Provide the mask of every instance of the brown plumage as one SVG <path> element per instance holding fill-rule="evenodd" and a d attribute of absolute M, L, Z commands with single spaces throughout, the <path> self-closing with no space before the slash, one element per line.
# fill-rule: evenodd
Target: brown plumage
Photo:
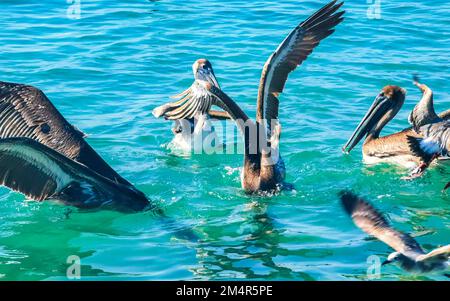
<path fill-rule="evenodd" d="M 91 147 L 84 139 L 84 134 L 68 122 L 53 105 L 42 91 L 32 86 L 14 83 L 0 82 L 0 138 L 21 137 L 29 138 L 37 141 L 53 149 L 70 158 L 87 166 L 96 172 L 118 183 L 129 185 L 131 184 L 114 171 Z"/>
<path fill-rule="evenodd" d="M 366 136 L 363 145 L 362 149 L 364 161 L 368 163 L 373 163 L 386 162 L 398 164 L 407 167 L 413 167 L 418 166 L 424 163 L 421 157 L 416 152 L 411 149 L 410 138 L 423 138 L 422 134 L 417 132 L 411 127 L 397 133 L 381 137 L 380 134 L 385 125 L 393 119 L 402 107 L 405 99 L 406 91 L 398 86 L 385 86 L 376 98 L 369 110 L 343 148 L 344 152 L 350 152 L 357 143 Z M 445 112 L 441 115 L 446 118 L 450 117 L 450 112 Z"/>
<path fill-rule="evenodd" d="M 41 90 L 31 86 L 20 84 L 0 82 L 0 184 L 22 193 L 31 199 L 41 201 L 48 198 L 57 199 L 72 205 L 85 208 L 117 206 L 118 210 L 126 210 L 126 205 L 131 210 L 142 210 L 148 206 L 149 202 L 143 193 L 138 190 L 114 171 L 90 146 L 84 139 L 84 134 L 69 123 L 59 112 Z"/>
<path fill-rule="evenodd" d="M 48 199 L 58 200 L 66 204 L 86 209 L 99 208 L 105 208 L 123 211 L 139 211 L 148 208 L 150 204 L 144 194 L 130 186 L 114 182 L 107 178 L 102 176 L 89 168 L 34 140 L 27 138 L 6 138 L 0 140 L 0 184 L 19 192 L 31 199 L 40 201 Z"/>
<path fill-rule="evenodd" d="M 209 61 L 199 60 L 195 62 L 193 68 L 195 81 L 191 88 L 177 96 L 182 97 L 182 101 L 158 107 L 154 111 L 154 116 L 164 116 L 169 119 L 191 118 L 196 112 L 202 114 L 209 112 L 212 105 L 217 106 L 227 112 L 229 116 L 235 120 L 244 137 L 244 164 L 241 181 L 243 189 L 247 192 L 273 191 L 283 187 L 285 175 L 285 168 L 284 163 L 279 153 L 279 147 L 281 128 L 278 119 L 279 94 L 282 92 L 289 73 L 302 63 L 319 43 L 334 32 L 334 27 L 342 22 L 344 11 L 338 11 L 343 4 L 333 0 L 301 23 L 291 32 L 271 55 L 266 62 L 262 71 L 258 93 L 256 122 L 252 121 L 234 101 L 220 89 Z"/>
<path fill-rule="evenodd" d="M 279 101 L 278 97 L 283 91 L 289 73 L 296 69 L 312 52 L 315 47 L 319 45 L 320 41 L 332 34 L 335 26 L 342 22 L 345 11 L 336 12 L 343 4 L 343 2 L 336 4 L 336 1 L 332 1 L 312 15 L 306 20 L 298 25 L 286 38 L 269 58 L 264 65 L 260 81 L 258 93 L 256 122 L 260 122 L 265 119 L 268 127 L 268 134 L 270 135 L 271 120 L 278 120 Z"/>
<path fill-rule="evenodd" d="M 152 112 L 156 118 L 163 117 L 168 120 L 192 119 L 196 117 L 200 114 L 207 114 L 211 118 L 221 120 L 230 118 L 229 114 L 223 111 L 211 110 L 212 106 L 221 106 L 217 102 L 215 98 L 210 95 L 202 86 L 207 83 L 220 87 L 214 73 L 211 63 L 205 59 L 199 59 L 193 63 L 192 69 L 194 76 L 194 82 L 189 88 L 175 96 L 171 96 L 177 101 L 167 103 L 157 107 Z"/>

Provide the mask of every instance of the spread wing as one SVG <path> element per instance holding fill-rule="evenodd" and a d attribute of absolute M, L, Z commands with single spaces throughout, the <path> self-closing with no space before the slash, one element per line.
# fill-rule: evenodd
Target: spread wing
<path fill-rule="evenodd" d="M 82 166 L 80 164 L 61 155 L 64 160 L 59 160 L 52 156 L 52 150 L 35 141 L 28 138 L 9 138 L 5 139 L 0 139 L 0 184 L 23 194 L 31 199 L 41 201 L 50 197 L 68 185 L 73 179 L 66 165 Z"/>
<path fill-rule="evenodd" d="M 434 250 L 424 255 L 418 256 L 417 259 L 419 261 L 424 261 L 436 259 L 449 259 L 450 255 L 450 245 L 446 245 L 446 246 L 441 247 Z"/>
<path fill-rule="evenodd" d="M 450 120 L 444 120 L 439 122 L 428 124 L 422 126 L 416 131 L 425 138 L 421 142 L 421 149 L 429 153 L 433 152 L 442 156 L 448 156 L 450 144 Z"/>
<path fill-rule="evenodd" d="M 74 158 L 78 153 L 82 143 L 80 141 L 84 135 L 69 123 L 65 119 L 52 104 L 45 94 L 40 90 L 31 86 L 19 84 L 0 82 L 0 138 L 19 137 L 25 137 L 35 140 L 60 152 L 70 158 Z"/>
<path fill-rule="evenodd" d="M 319 43 L 334 32 L 333 28 L 343 20 L 344 11 L 337 12 L 344 2 L 336 4 L 336 1 L 332 1 L 296 27 L 278 47 L 274 53 L 269 58 L 265 64 L 262 73 L 259 88 L 257 110 L 257 121 L 259 122 L 265 119 L 268 124 L 270 133 L 270 122 L 275 119 L 278 119 L 278 106 L 279 104 L 278 95 L 283 92 L 284 86 L 290 72 L 302 63 Z"/>
<path fill-rule="evenodd" d="M 210 112 L 211 106 L 215 104 L 214 97 L 210 94 L 208 90 L 204 88 L 204 82 L 195 80 L 189 89 L 173 97 L 178 99 L 177 101 L 168 103 L 158 107 L 153 110 L 153 115 L 158 118 L 163 117 L 168 120 L 191 119 L 199 113 L 204 114 Z"/>
<path fill-rule="evenodd" d="M 356 226 L 357 226 L 370 235 L 375 237 L 389 246 L 398 252 L 405 254 L 410 252 L 417 253 L 423 253 L 423 251 L 419 244 L 409 235 L 398 231 L 391 227 L 385 218 L 373 207 L 367 202 L 359 198 L 351 192 L 341 192 L 340 197 L 344 209 L 351 217 Z"/>
<path fill-rule="evenodd" d="M 32 139 L 39 142 L 71 159 L 75 160 L 87 166 L 98 173 L 116 182 L 131 186 L 131 184 L 115 172 L 86 142 L 83 138 L 85 135 L 79 130 L 69 123 L 60 113 L 42 91 L 34 87 L 26 85 L 13 83 L 0 82 L 0 138 L 23 137 Z"/>

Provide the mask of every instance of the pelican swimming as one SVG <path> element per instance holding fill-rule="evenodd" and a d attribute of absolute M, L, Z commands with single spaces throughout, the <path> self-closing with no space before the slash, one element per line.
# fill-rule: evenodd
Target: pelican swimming
<path fill-rule="evenodd" d="M 398 262 L 402 268 L 408 271 L 422 273 L 443 270 L 449 268 L 450 250 L 450 245 L 448 245 L 435 249 L 430 252 L 426 253 L 418 243 L 409 235 L 398 231 L 390 226 L 387 220 L 374 208 L 367 202 L 348 191 L 340 192 L 341 201 L 345 211 L 352 219 L 355 225 L 370 235 L 375 237 L 395 250 L 395 252 L 391 253 L 383 264 L 384 265 L 389 263 Z"/>
<path fill-rule="evenodd" d="M 114 171 L 92 148 L 84 139 L 84 134 L 68 122 L 58 111 L 42 91 L 32 86 L 14 83 L 0 82 L 0 184 L 22 193 L 31 199 L 41 201 L 45 199 L 56 199 L 75 206 L 85 208 L 104 207 L 111 208 L 115 207 L 119 210 L 142 210 L 148 206 L 149 202 L 145 195 Z"/>
<path fill-rule="evenodd" d="M 217 137 L 214 127 L 211 120 L 222 120 L 230 118 L 226 111 L 210 110 L 214 102 L 212 96 L 203 89 L 199 88 L 198 83 L 206 82 L 210 83 L 216 87 L 220 88 L 219 84 L 215 76 L 211 63 L 206 59 L 199 59 L 192 64 L 192 69 L 194 76 L 194 83 L 185 91 L 172 97 L 178 99 L 177 101 L 168 103 L 155 108 L 152 113 L 156 118 L 163 117 L 168 120 L 172 120 L 175 122 L 172 130 L 174 137 L 171 143 L 177 148 L 187 151 L 193 150 L 201 151 L 203 147 L 203 141 L 207 136 L 210 141 L 216 141 Z M 188 101 L 192 98 L 202 100 L 196 103 Z M 200 103 L 200 107 L 193 106 Z"/>
<path fill-rule="evenodd" d="M 372 105 L 347 142 L 342 148 L 344 152 L 349 153 L 358 143 L 366 135 L 362 149 L 364 163 L 373 164 L 382 162 L 393 163 L 412 169 L 420 166 L 422 162 L 422 158 L 411 149 L 410 141 L 410 137 L 415 137 L 419 138 L 422 136 L 411 128 L 408 128 L 396 133 L 386 136 L 380 137 L 381 130 L 397 115 L 404 103 L 406 94 L 405 89 L 397 86 L 390 85 L 384 87 L 375 99 Z M 446 119 L 450 117 L 450 111 L 446 111 L 440 115 Z M 412 173 L 419 175 L 422 171 L 420 167 L 420 170 L 416 170 Z M 427 94 L 424 94 L 421 101 L 427 98 Z"/>
<path fill-rule="evenodd" d="M 172 108 L 166 108 L 165 115 L 176 119 L 190 118 L 195 114 L 201 114 L 209 111 L 212 105 L 216 105 L 224 110 L 234 119 L 244 138 L 244 164 L 241 174 L 241 186 L 247 193 L 276 191 L 283 187 L 285 176 L 285 168 L 284 163 L 279 153 L 279 147 L 281 128 L 278 119 L 279 94 L 282 92 L 289 73 L 302 63 L 319 43 L 334 32 L 334 27 L 342 22 L 344 11 L 338 11 L 343 3 L 339 3 L 335 0 L 326 5 L 297 26 L 283 41 L 267 60 L 263 68 L 258 92 L 256 122 L 252 121 L 230 97 L 220 89 L 216 81 L 211 67 L 201 68 L 201 72 L 191 88 L 191 93 L 186 92 L 187 96 Z"/>

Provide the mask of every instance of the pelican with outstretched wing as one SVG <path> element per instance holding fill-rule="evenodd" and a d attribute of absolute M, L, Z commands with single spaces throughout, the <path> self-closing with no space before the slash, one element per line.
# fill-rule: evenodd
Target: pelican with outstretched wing
<path fill-rule="evenodd" d="M 230 117 L 226 111 L 220 110 L 212 110 L 211 107 L 218 104 L 212 95 L 202 87 L 202 83 L 209 83 L 220 89 L 219 84 L 215 76 L 211 63 L 206 59 L 199 59 L 192 64 L 192 69 L 194 76 L 194 83 L 187 89 L 181 93 L 172 97 L 178 100 L 174 102 L 170 102 L 157 107 L 151 111 L 156 118 L 163 117 L 168 120 L 172 120 L 175 122 L 172 131 L 174 135 L 172 142 L 175 147 L 185 151 L 190 151 L 196 147 L 203 148 L 203 142 L 206 137 L 211 141 L 216 141 L 217 137 L 212 121 L 229 119 Z M 197 141 L 202 143 L 196 143 Z"/>
<path fill-rule="evenodd" d="M 342 22 L 344 11 L 339 11 L 343 2 L 332 1 L 320 9 L 298 25 L 284 40 L 270 56 L 263 67 L 258 93 L 256 122 L 250 119 L 247 115 L 218 85 L 211 67 L 208 63 L 205 68 L 194 68 L 195 80 L 191 88 L 182 94 L 183 98 L 178 102 L 157 109 L 157 115 L 172 119 L 192 118 L 195 114 L 203 114 L 209 112 L 213 105 L 219 107 L 235 120 L 244 137 L 244 164 L 241 176 L 241 183 L 244 190 L 250 193 L 262 191 L 273 191 L 283 187 L 285 176 L 285 167 L 279 151 L 281 128 L 279 121 L 279 96 L 283 91 L 288 75 L 308 57 L 319 43 L 334 32 L 334 27 Z"/>

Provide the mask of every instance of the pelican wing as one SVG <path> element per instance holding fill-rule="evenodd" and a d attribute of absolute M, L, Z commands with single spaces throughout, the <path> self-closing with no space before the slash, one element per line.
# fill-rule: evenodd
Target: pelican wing
<path fill-rule="evenodd" d="M 420 158 L 422 162 L 428 164 L 440 153 L 440 149 L 438 145 L 434 142 L 430 140 L 411 136 L 407 136 L 407 140 L 409 148 L 413 154 Z"/>
<path fill-rule="evenodd" d="M 438 122 L 424 125 L 415 130 L 424 138 L 422 139 L 418 139 L 415 148 L 417 152 L 421 152 L 428 155 L 441 156 L 445 157 L 449 156 L 450 140 L 450 121 L 445 120 Z"/>
<path fill-rule="evenodd" d="M 63 144 L 68 143 L 67 148 L 71 150 L 66 152 L 65 156 L 73 157 L 76 149 L 80 147 L 78 142 L 83 136 L 83 134 L 66 121 L 41 90 L 30 86 L 19 84 L 0 82 L 0 138 L 17 137 L 27 137 L 45 144 L 54 149 L 64 152 Z"/>
<path fill-rule="evenodd" d="M 278 95 L 283 92 L 284 86 L 290 72 L 302 63 L 319 43 L 334 32 L 333 28 L 343 20 L 344 11 L 337 12 L 344 2 L 336 4 L 336 0 L 331 2 L 315 13 L 306 20 L 298 25 L 286 38 L 278 47 L 265 63 L 262 73 L 259 88 L 257 110 L 257 121 L 266 120 L 270 127 L 271 120 L 278 119 L 278 106 L 279 104 Z"/>
<path fill-rule="evenodd" d="M 356 226 L 357 226 L 370 235 L 375 237 L 397 251 L 403 254 L 412 253 L 423 253 L 423 251 L 419 244 L 410 236 L 406 234 L 393 229 L 385 218 L 373 207 L 367 202 L 359 198 L 351 192 L 342 192 L 340 196 L 341 197 L 341 201 L 345 210 L 351 217 Z"/>
<path fill-rule="evenodd" d="M 59 152 L 69 158 L 77 161 L 87 166 L 102 175 L 116 182 L 128 185 L 132 185 L 115 172 L 86 142 L 83 138 L 85 135 L 66 120 L 53 105 L 42 91 L 34 87 L 26 85 L 13 83 L 0 82 L 0 138 L 21 137 L 29 138 L 39 142 Z"/>
<path fill-rule="evenodd" d="M 449 259 L 450 255 L 450 245 L 446 245 L 446 246 L 441 247 L 434 250 L 424 255 L 418 256 L 416 260 L 419 261 L 426 261 L 436 259 L 440 260 L 444 259 L 443 260 Z"/>
<path fill-rule="evenodd" d="M 152 113 L 156 118 L 163 117 L 169 120 L 191 119 L 199 113 L 202 114 L 208 113 L 214 103 L 214 98 L 205 87 L 206 82 L 196 80 L 188 89 L 173 97 L 178 99 L 177 101 L 168 103 L 155 108 Z"/>
<path fill-rule="evenodd" d="M 116 183 L 83 165 L 36 141 L 28 138 L 7 138 L 0 140 L 0 184 L 23 194 L 30 199 L 41 201 L 47 199 L 54 199 L 70 205 L 82 208 L 114 208 L 121 211 L 135 211 L 142 210 L 149 205 L 149 201 L 142 193 L 131 187 Z"/>
<path fill-rule="evenodd" d="M 5 139 L 0 139 L 0 184 L 23 194 L 31 199 L 41 201 L 51 197 L 69 184 L 73 179 L 66 166 L 67 164 L 80 165 L 80 164 L 59 154 L 63 160 L 56 158 L 53 154 L 56 152 L 31 139 L 25 138 L 9 138 Z"/>

